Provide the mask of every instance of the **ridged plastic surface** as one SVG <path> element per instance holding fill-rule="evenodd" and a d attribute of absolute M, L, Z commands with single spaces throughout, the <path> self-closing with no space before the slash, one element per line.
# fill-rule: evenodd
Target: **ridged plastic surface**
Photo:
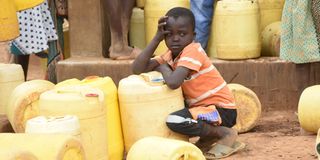
<path fill-rule="evenodd" d="M 238 0 L 224 0 L 222 1 L 218 1 L 214 12 L 213 24 L 211 27 L 210 39 L 208 45 L 208 53 L 210 57 L 222 59 L 242 59 L 255 58 L 260 56 L 261 48 L 260 25 L 260 15 L 258 3 L 256 1 Z"/>
<path fill-rule="evenodd" d="M 232 92 L 234 96 L 236 105 L 237 107 L 237 120 L 236 125 L 232 128 L 234 128 L 240 133 L 246 132 L 252 129 L 257 123 L 261 115 L 261 104 L 257 96 L 253 91 L 246 87 L 242 85 L 238 84 L 228 84 L 228 86 Z"/>

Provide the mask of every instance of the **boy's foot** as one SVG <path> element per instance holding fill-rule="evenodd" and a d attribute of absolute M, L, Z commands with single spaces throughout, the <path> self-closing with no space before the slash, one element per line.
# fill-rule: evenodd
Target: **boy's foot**
<path fill-rule="evenodd" d="M 194 144 L 204 153 L 205 153 L 210 150 L 215 143 L 215 141 L 216 143 L 218 139 L 214 138 L 210 138 L 212 139 L 200 139 Z"/>
<path fill-rule="evenodd" d="M 246 145 L 245 144 L 241 142 L 235 141 L 233 145 L 231 147 L 217 143 L 215 144 L 214 145 L 211 149 L 204 153 L 204 155 L 207 160 L 211 160 L 215 159 L 224 158 L 231 155 L 232 154 L 240 150 L 245 148 Z"/>

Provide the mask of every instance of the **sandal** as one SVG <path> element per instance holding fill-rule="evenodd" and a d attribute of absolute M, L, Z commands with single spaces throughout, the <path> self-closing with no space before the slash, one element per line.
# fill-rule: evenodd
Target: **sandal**
<path fill-rule="evenodd" d="M 205 158 L 208 160 L 210 160 L 224 158 L 231 155 L 232 154 L 244 148 L 245 148 L 245 144 L 241 142 L 236 141 L 236 143 L 235 141 L 232 147 L 231 147 L 224 145 L 216 143 L 211 149 L 204 154 Z"/>

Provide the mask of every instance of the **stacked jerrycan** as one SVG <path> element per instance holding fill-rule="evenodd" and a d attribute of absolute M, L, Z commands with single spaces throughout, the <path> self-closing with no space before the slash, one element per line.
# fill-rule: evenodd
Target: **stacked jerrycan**
<path fill-rule="evenodd" d="M 32 160 L 36 159 L 41 160 L 86 160 L 84 151 L 82 146 L 80 140 L 77 139 L 69 135 L 63 134 L 39 134 L 9 133 L 0 133 L 0 151 L 6 151 L 7 149 L 7 153 L 13 152 L 13 154 L 21 154 L 21 152 L 25 152 L 29 153 L 29 157 L 33 157 Z M 2 160 L 8 160 L 6 159 L 1 159 Z M 2 153 L 0 152 L 0 157 Z"/>
<path fill-rule="evenodd" d="M 13 90 L 19 85 L 24 82 L 24 74 L 21 66 L 20 65 L 12 64 L 4 64 L 0 63 L 0 114 L 6 114 L 6 107 L 10 96 Z"/>
<path fill-rule="evenodd" d="M 56 88 L 52 90 L 47 91 L 41 94 L 39 101 L 39 114 L 45 116 L 64 116 L 69 114 L 77 116 L 80 122 L 81 141 L 83 145 L 86 155 L 87 159 L 92 159 L 101 160 L 107 159 L 107 143 L 106 113 L 104 105 L 104 97 L 102 91 L 88 86 L 66 86 L 64 87 Z"/>
<path fill-rule="evenodd" d="M 260 29 L 262 32 L 265 28 L 265 27 L 274 22 L 279 21 L 280 21 L 282 16 L 282 12 L 285 0 L 258 0 L 258 2 L 260 10 Z"/>
<path fill-rule="evenodd" d="M 141 49 L 144 49 L 146 45 L 145 38 L 145 31 L 144 14 L 144 10 L 136 7 L 134 8 L 133 9 L 132 14 L 130 22 L 130 26 L 129 35 L 130 45 L 133 46 L 137 47 Z"/>
<path fill-rule="evenodd" d="M 131 146 L 137 141 L 142 138 L 149 136 L 157 136 L 176 139 L 187 140 L 187 137 L 181 135 L 173 132 L 167 128 L 166 123 L 166 119 L 169 114 L 180 109 L 184 108 L 184 103 L 181 88 L 174 90 L 169 89 L 164 83 L 162 76 L 159 72 L 150 72 L 139 75 L 132 75 L 128 77 L 123 79 L 119 82 L 119 86 L 118 91 L 121 115 L 122 125 L 124 135 L 125 149 L 128 152 Z"/>
<path fill-rule="evenodd" d="M 86 85 L 99 89 L 104 92 L 104 97 L 105 101 L 104 106 L 106 110 L 107 114 L 106 120 L 107 126 L 107 133 L 108 159 L 113 160 L 121 160 L 123 157 L 124 148 L 123 143 L 123 138 L 121 124 L 119 107 L 118 102 L 117 88 L 113 81 L 110 77 L 104 77 L 90 76 L 92 77 L 87 77 L 80 82 L 80 85 Z"/>
<path fill-rule="evenodd" d="M 162 160 L 180 160 L 184 159 L 193 160 L 205 160 L 205 158 L 202 153 L 201 150 L 194 145 L 188 142 L 160 137 L 156 137 L 154 136 L 150 137 L 143 138 L 136 142 L 131 148 L 127 156 L 127 160 L 149 160 L 153 159 Z"/>
<path fill-rule="evenodd" d="M 211 27 L 211 31 L 210 38 L 208 45 L 208 52 L 210 57 L 218 58 L 223 59 L 242 59 L 255 58 L 260 56 L 261 47 L 260 26 L 260 15 L 258 3 L 256 1 L 242 0 L 223 0 L 217 2 L 214 13 L 213 24 Z"/>
<path fill-rule="evenodd" d="M 120 119 L 120 113 L 118 105 L 118 99 L 117 90 L 116 86 L 113 81 L 110 77 L 106 77 L 90 76 L 82 80 L 74 79 L 69 79 L 61 82 L 56 85 L 56 89 L 57 88 L 68 86 L 88 86 L 99 89 L 104 93 L 104 106 L 107 114 L 106 118 L 107 136 L 107 141 L 106 141 L 108 149 L 106 152 L 108 156 L 108 159 L 119 160 L 123 158 L 124 147 L 123 144 L 123 138 Z"/>
<path fill-rule="evenodd" d="M 152 40 L 157 31 L 158 22 L 159 18 L 165 15 L 167 11 L 169 11 L 171 8 L 178 7 L 190 8 L 190 4 L 189 0 L 146 0 L 145 3 L 144 10 L 145 16 L 146 41 L 147 45 Z M 163 40 L 159 45 L 155 52 L 155 55 L 159 55 L 164 53 L 167 49 L 166 45 L 165 44 Z"/>
<path fill-rule="evenodd" d="M 303 91 L 300 97 L 298 107 L 298 117 L 300 124 L 301 127 L 305 130 L 309 132 L 316 133 L 320 127 L 320 112 L 319 108 L 320 100 L 319 96 L 320 94 L 320 85 L 315 85 L 307 88 Z"/>
<path fill-rule="evenodd" d="M 281 22 L 279 21 L 275 22 L 274 22 L 266 26 L 264 30 L 262 32 L 262 49 L 261 54 L 264 56 L 279 56 L 280 50 L 280 45 L 281 27 Z"/>
<path fill-rule="evenodd" d="M 261 52 L 262 56 L 279 56 L 280 48 L 281 23 L 282 12 L 285 0 L 258 0 L 260 11 L 260 29 L 262 33 L 262 50 Z"/>

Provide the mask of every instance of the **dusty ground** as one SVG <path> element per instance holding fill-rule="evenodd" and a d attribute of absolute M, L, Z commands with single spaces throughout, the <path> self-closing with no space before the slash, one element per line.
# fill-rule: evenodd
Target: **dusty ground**
<path fill-rule="evenodd" d="M 287 111 L 283 111 L 275 110 L 273 111 L 263 112 L 262 116 L 257 125 L 254 129 L 247 133 L 241 134 L 239 136 L 239 140 L 246 143 L 247 147 L 243 150 L 225 159 L 227 160 L 287 160 L 307 160 L 318 159 L 314 148 L 315 145 L 316 135 L 300 135 L 300 128 L 297 116 L 293 110 Z M 41 69 L 40 65 L 39 58 L 32 56 L 28 79 L 40 79 L 44 77 L 44 73 Z M 3 43 L 0 43 L 0 62 L 4 62 L 7 58 L 4 58 L 5 46 Z"/>
<path fill-rule="evenodd" d="M 246 148 L 242 151 L 225 159 L 228 160 L 248 160 L 246 159 L 261 160 L 297 160 L 295 159 L 303 160 L 307 160 L 318 159 L 315 150 L 315 145 L 316 135 L 302 135 L 300 132 L 300 128 L 297 116 L 296 117 L 295 111 L 270 111 L 263 114 L 257 125 L 254 129 L 247 133 L 241 134 L 239 136 L 239 140 L 247 144 Z"/>

